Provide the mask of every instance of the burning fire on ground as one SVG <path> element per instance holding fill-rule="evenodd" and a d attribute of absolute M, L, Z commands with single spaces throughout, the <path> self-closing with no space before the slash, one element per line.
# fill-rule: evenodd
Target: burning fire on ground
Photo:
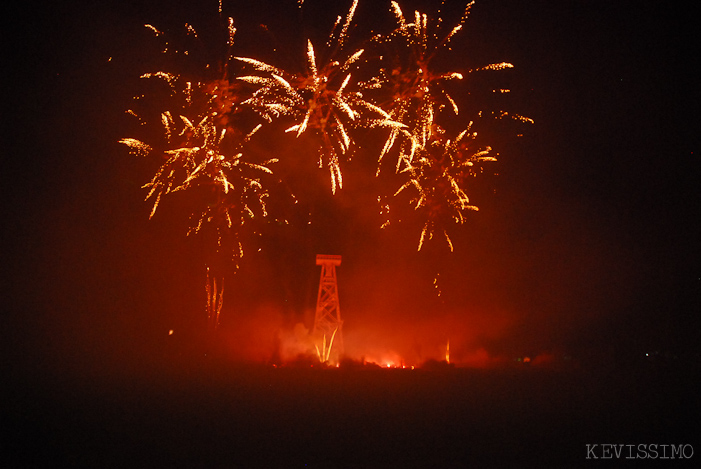
<path fill-rule="evenodd" d="M 219 329 L 218 333 L 224 346 L 223 356 L 228 359 L 277 367 L 296 368 L 330 368 L 403 369 L 407 370 L 428 369 L 471 368 L 480 369 L 509 367 L 550 366 L 562 360 L 561 356 L 547 352 L 524 353 L 492 352 L 482 345 L 476 332 L 471 332 L 468 327 L 452 327 L 453 336 L 447 337 L 443 333 L 446 323 L 454 325 L 449 318 L 436 318 L 408 328 L 392 332 L 391 328 L 378 324 L 371 326 L 366 322 L 361 326 L 349 325 L 344 332 L 344 354 L 337 360 L 327 360 L 333 344 L 327 337 L 326 346 L 313 340 L 309 327 L 302 323 L 287 324 L 282 314 L 275 311 L 273 307 L 262 308 L 246 321 L 239 322 L 235 327 Z M 492 334 L 501 335 L 504 330 L 492 330 Z M 486 330 L 478 324 L 480 334 Z"/>

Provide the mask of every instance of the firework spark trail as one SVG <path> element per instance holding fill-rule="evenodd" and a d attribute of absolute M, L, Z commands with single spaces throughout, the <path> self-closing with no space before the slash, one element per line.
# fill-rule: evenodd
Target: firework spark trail
<path fill-rule="evenodd" d="M 335 336 L 339 328 L 335 328 L 331 336 L 330 340 L 327 347 L 326 339 L 326 335 L 324 333 L 322 340 L 322 345 L 320 349 L 316 343 L 315 346 L 316 351 L 318 359 L 322 363 L 328 363 L 330 358 L 330 354 L 332 349 Z"/>
<path fill-rule="evenodd" d="M 219 326 L 221 311 L 223 305 L 224 285 L 224 280 L 222 279 L 218 289 L 216 277 L 210 275 L 210 268 L 207 266 L 206 273 L 206 286 L 205 286 L 207 301 L 206 307 L 208 320 L 210 323 L 212 328 L 216 330 Z"/>

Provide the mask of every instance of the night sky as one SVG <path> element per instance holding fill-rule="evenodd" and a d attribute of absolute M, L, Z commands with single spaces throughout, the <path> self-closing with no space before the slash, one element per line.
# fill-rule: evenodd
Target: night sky
<path fill-rule="evenodd" d="M 499 157 L 494 176 L 484 176 L 468 194 L 481 209 L 452 234 L 454 254 L 438 244 L 416 253 L 420 225 L 377 229 L 371 189 L 359 155 L 348 168 L 342 192 L 333 197 L 322 189 L 328 184 L 326 171 L 304 173 L 308 180 L 292 181 L 309 194 L 314 223 L 271 230 L 260 251 L 245 254 L 240 273 L 228 283 L 221 327 L 246 349 L 244 356 L 265 359 L 277 328 L 304 322 L 309 328 L 319 274 L 314 262 L 315 253 L 343 254 L 338 273 L 347 342 L 369 343 L 399 350 L 418 336 L 441 344 L 449 335 L 456 355 L 466 357 L 482 348 L 491 356 L 566 354 L 582 359 L 623 360 L 652 351 L 668 351 L 682 357 L 698 352 L 701 298 L 699 112 L 697 28 L 686 8 L 640 1 L 478 1 L 444 65 L 458 71 L 502 61 L 514 63 L 512 70 L 468 76 L 461 99 L 499 108 L 534 118 L 535 125 L 514 126 L 497 123 L 486 132 Z M 142 185 L 153 176 L 150 160 L 129 154 L 119 139 L 133 134 L 133 123 L 123 114 L 139 86 L 138 75 L 155 69 L 144 22 L 173 32 L 187 21 L 197 27 L 216 18 L 217 2 L 74 2 L 30 3 L 10 15 L 10 27 L 4 30 L 3 161 L 2 271 L 3 359 L 18 368 L 74 370 L 85 367 L 126 366 L 162 353 L 171 328 L 184 348 L 205 324 L 203 247 L 196 239 L 185 238 L 186 220 L 165 202 L 152 221 Z M 290 50 L 270 59 L 303 64 L 305 37 L 324 39 L 336 14 L 344 15 L 351 2 L 305 1 L 303 19 L 293 1 L 224 2 L 224 13 L 235 17 L 241 56 L 256 48 L 265 51 L 273 36 Z M 360 1 L 351 38 L 367 35 L 370 29 L 393 24 L 388 2 Z M 279 136 L 278 158 L 299 158 L 304 142 Z M 479 92 L 494 86 L 512 89 L 507 100 L 495 102 Z M 416 7 L 434 14 L 437 2 L 401 2 L 406 14 Z M 439 273 L 440 298 L 432 282 Z M 266 24 L 271 34 L 263 35 L 259 24 Z"/>

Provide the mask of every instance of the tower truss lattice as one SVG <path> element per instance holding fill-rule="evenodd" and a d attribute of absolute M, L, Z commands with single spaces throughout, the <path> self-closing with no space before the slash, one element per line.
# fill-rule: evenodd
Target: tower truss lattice
<path fill-rule="evenodd" d="M 324 255 L 318 254 L 316 258 L 316 265 L 322 266 L 316 308 L 314 326 L 312 333 L 315 341 L 329 345 L 333 336 L 333 342 L 328 361 L 336 364 L 343 353 L 342 322 L 341 316 L 336 273 L 335 267 L 341 265 L 341 255 Z"/>

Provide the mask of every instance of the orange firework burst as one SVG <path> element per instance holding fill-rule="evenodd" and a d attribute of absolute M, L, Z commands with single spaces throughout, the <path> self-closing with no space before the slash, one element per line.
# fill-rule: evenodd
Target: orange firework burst
<path fill-rule="evenodd" d="M 472 122 L 452 140 L 445 136 L 446 132 L 437 122 L 438 117 L 446 108 L 453 117 L 461 113 L 458 104 L 445 89 L 445 82 L 464 79 L 463 73 L 455 71 L 435 72 L 432 62 L 438 51 L 449 46 L 453 38 L 461 29 L 474 2 L 468 3 L 458 24 L 448 32 L 441 35 L 442 18 L 434 28 L 426 14 L 415 11 L 412 22 L 406 19 L 398 3 L 393 1 L 392 6 L 398 25 L 392 33 L 385 36 L 379 35 L 372 39 L 382 47 L 388 48 L 390 52 L 386 54 L 392 62 L 390 71 L 383 70 L 384 80 L 382 85 L 388 93 L 384 105 L 391 121 L 403 125 L 392 128 L 378 159 L 377 175 L 379 175 L 386 157 L 397 144 L 399 148 L 393 172 L 408 175 L 408 180 L 393 194 L 396 196 L 409 188 L 415 189 L 417 194 L 412 200 L 415 210 L 423 213 L 425 222 L 420 237 L 418 249 L 437 232 L 442 233 L 452 252 L 453 246 L 446 229 L 449 224 L 463 224 L 464 212 L 478 208 L 469 202 L 465 187 L 468 176 L 475 176 L 482 170 L 478 163 L 496 160 L 490 147 L 479 148 L 474 143 L 477 133 L 471 132 Z M 492 64 L 467 72 L 513 68 L 511 64 L 505 62 Z M 386 220 L 383 227 L 389 224 L 389 202 L 387 197 L 379 197 Z M 527 122 L 531 120 L 517 114 L 510 117 Z M 510 116 L 502 111 L 498 117 Z"/>
<path fill-rule="evenodd" d="M 440 231 L 444 236 L 451 250 L 453 246 L 447 231 L 447 225 L 464 223 L 466 211 L 475 211 L 479 209 L 470 203 L 469 199 L 463 188 L 467 179 L 476 176 L 481 170 L 481 163 L 495 161 L 497 159 L 490 155 L 491 147 L 475 151 L 471 149 L 470 142 L 477 135 L 468 127 L 453 140 L 446 138 L 443 131 L 439 129 L 429 135 L 427 146 L 419 146 L 412 160 L 402 172 L 409 175 L 409 180 L 394 194 L 395 196 L 407 189 L 414 189 L 416 193 L 412 200 L 415 210 L 422 211 L 425 222 L 420 238 L 418 248 L 420 251 L 426 239 L 431 239 L 436 231 Z"/>
<path fill-rule="evenodd" d="M 233 116 L 242 111 L 238 82 L 229 82 L 228 70 L 229 52 L 227 54 L 220 78 L 207 81 L 189 81 L 179 74 L 163 71 L 143 74 L 141 78 L 157 81 L 155 89 L 159 91 L 166 108 L 160 112 L 161 137 L 152 144 L 131 137 L 119 140 L 137 154 L 157 154 L 161 160 L 160 166 L 149 183 L 142 187 L 148 189 L 147 200 L 154 200 L 150 216 L 154 216 L 163 198 L 169 194 L 180 191 L 204 193 L 205 206 L 193 215 L 191 228 L 188 234 L 200 232 L 206 224 L 212 226 L 216 233 L 218 247 L 228 244 L 227 249 L 236 257 L 243 255 L 243 248 L 238 238 L 238 229 L 248 219 L 258 216 L 267 216 L 266 201 L 268 194 L 261 181 L 263 175 L 273 173 L 268 166 L 278 160 L 273 159 L 259 163 L 247 161 L 242 147 L 261 126 L 256 126 L 246 134 L 232 123 Z M 153 103 L 149 102 L 142 113 L 128 110 L 144 124 L 151 124 Z M 234 34 L 233 20 L 228 20 L 227 48 L 232 47 Z M 191 25 L 186 25 L 187 35 L 196 37 L 197 33 Z M 146 26 L 161 35 L 153 26 Z M 169 49 L 166 45 L 163 52 L 168 53 Z M 144 99 L 136 99 L 139 104 Z"/>
<path fill-rule="evenodd" d="M 411 163 L 417 146 L 426 146 L 430 138 L 437 114 L 447 105 L 457 115 L 459 111 L 456 103 L 443 87 L 443 83 L 452 80 L 462 80 L 463 74 L 456 72 L 438 73 L 434 71 L 431 62 L 441 48 L 447 46 L 454 35 L 461 29 L 471 5 L 467 6 L 459 25 L 454 28 L 441 40 L 438 39 L 438 28 L 433 32 L 427 15 L 416 11 L 414 15 L 414 22 L 407 22 L 400 7 L 396 2 L 391 2 L 398 24 L 397 28 L 387 36 L 378 35 L 373 40 L 390 48 L 391 71 L 384 71 L 385 79 L 383 85 L 389 93 L 385 105 L 392 119 L 406 125 L 405 129 L 396 128 L 392 130 L 378 161 L 378 174 L 383 159 L 394 145 L 397 138 L 404 137 L 397 163 L 396 170 L 401 170 L 404 163 Z"/>
<path fill-rule="evenodd" d="M 341 20 L 339 16 L 327 44 L 327 58 L 320 61 L 311 40 L 307 40 L 306 61 L 306 71 L 301 74 L 290 74 L 273 66 L 251 58 L 238 57 L 237 59 L 252 66 L 258 74 L 238 78 L 258 87 L 246 104 L 250 104 L 262 117 L 269 121 L 280 116 L 290 116 L 297 122 L 286 130 L 299 136 L 307 132 L 313 133 L 320 141 L 318 167 L 327 167 L 330 173 L 332 193 L 343 186 L 341 160 L 349 151 L 353 142 L 349 131 L 354 128 L 382 126 L 397 128 L 404 126 L 391 120 L 388 113 L 363 97 L 362 90 L 365 84 L 352 82 L 351 66 L 358 63 L 365 50 L 360 49 L 352 53 L 344 53 L 343 48 L 358 2 L 355 0 L 337 35 L 336 30 Z M 335 59 L 336 55 L 344 56 L 343 60 Z"/>

